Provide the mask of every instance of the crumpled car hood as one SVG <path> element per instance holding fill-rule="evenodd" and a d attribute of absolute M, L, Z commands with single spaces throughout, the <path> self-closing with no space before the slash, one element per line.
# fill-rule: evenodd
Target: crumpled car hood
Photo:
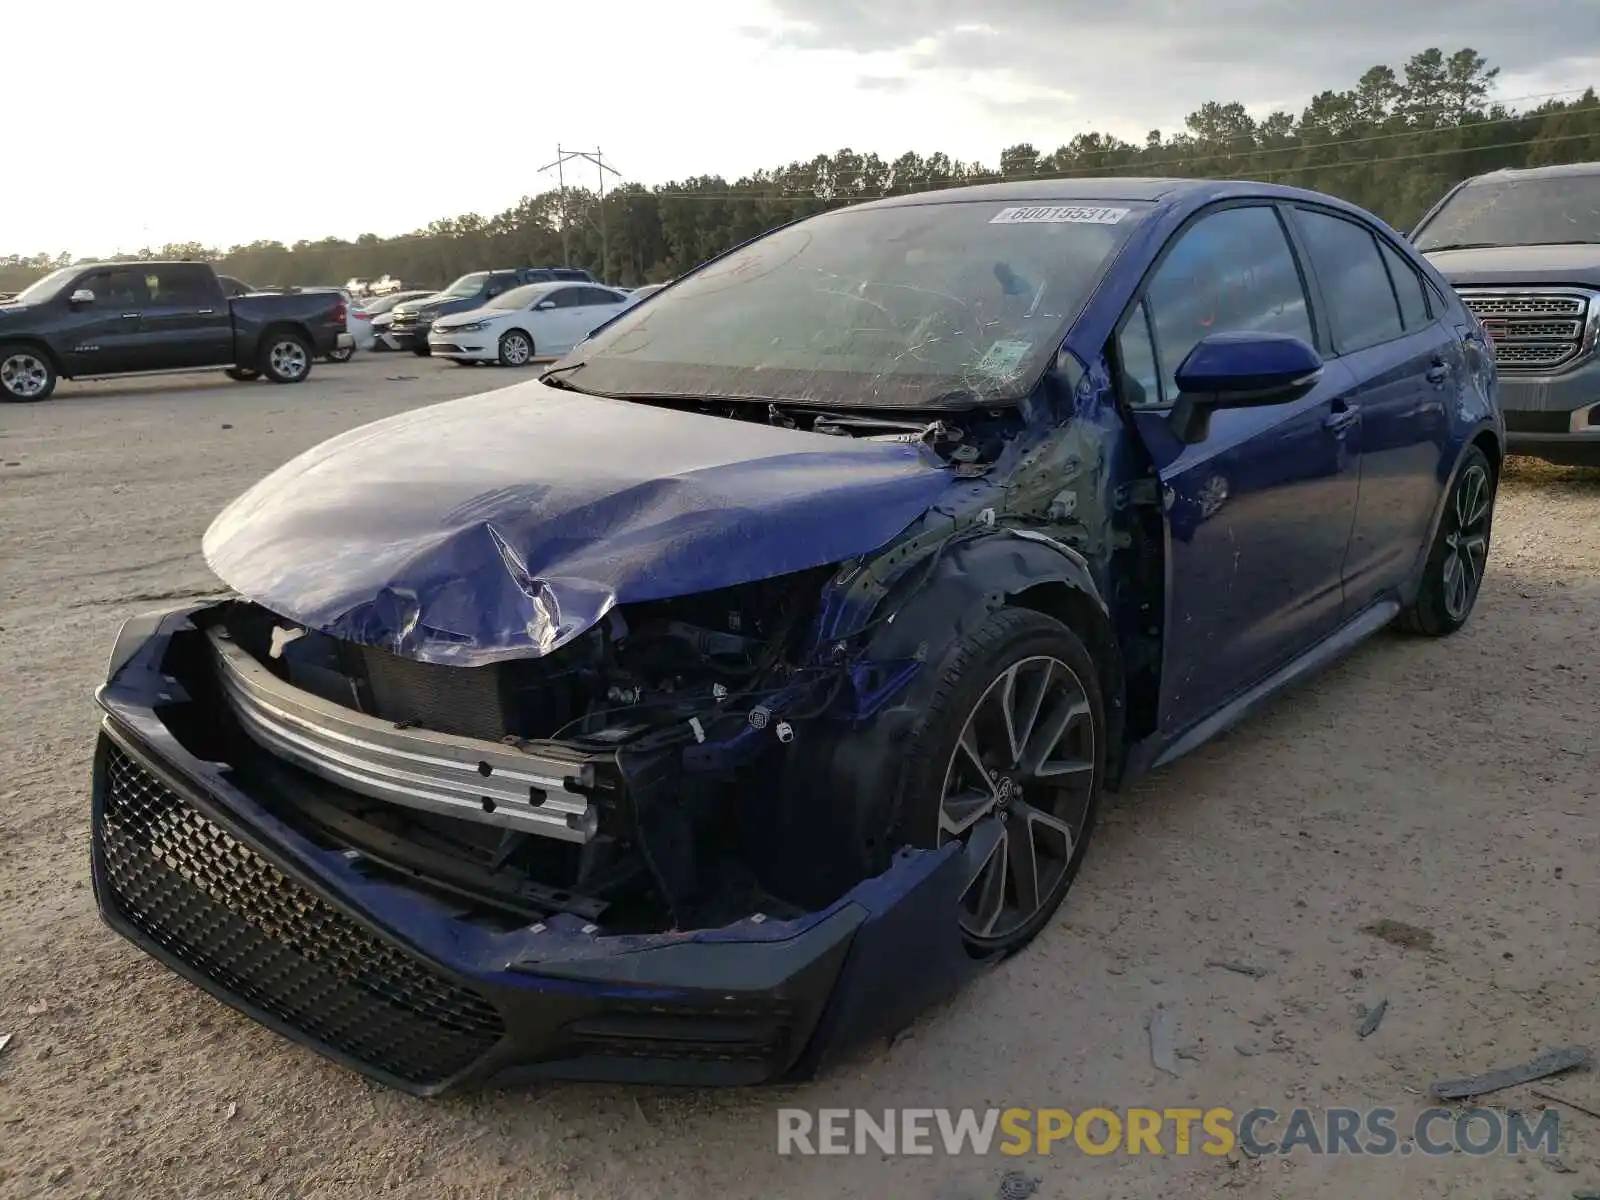
<path fill-rule="evenodd" d="M 841 561 L 883 546 L 955 485 L 957 480 L 922 446 L 860 441 L 580 395 L 533 382 L 400 414 L 347 432 L 291 460 L 232 502 L 207 529 L 202 548 L 212 571 L 239 594 L 300 625 L 418 660 L 467 666 L 546 655 L 590 628 L 614 606 L 711 590 Z"/>

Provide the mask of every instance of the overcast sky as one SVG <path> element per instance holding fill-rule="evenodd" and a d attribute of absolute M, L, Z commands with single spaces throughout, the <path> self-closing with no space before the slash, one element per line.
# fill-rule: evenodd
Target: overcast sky
<path fill-rule="evenodd" d="M 845 147 L 891 156 L 912 148 L 994 163 L 1003 146 L 1029 140 L 1044 151 L 1093 128 L 1139 141 L 1151 127 L 1172 131 L 1205 99 L 1240 100 L 1254 110 L 1299 109 L 1313 92 L 1346 87 L 1376 61 L 1399 67 L 1417 49 L 1470 44 L 1503 69 L 1499 95 L 1513 98 L 1600 83 L 1600 0 L 1406 0 L 1215 0 L 1204 6 L 1170 0 L 995 0 L 983 18 L 970 0 L 605 0 L 584 4 L 530 0 L 227 3 L 220 0 L 83 1 L 8 5 L 0 82 L 13 131 L 0 203 L 0 252 L 106 253 L 193 238 L 210 244 L 407 232 L 441 216 L 497 212 L 556 183 L 541 171 L 558 145 L 602 149 L 624 177 L 650 184 L 702 173 L 738 174 Z"/>

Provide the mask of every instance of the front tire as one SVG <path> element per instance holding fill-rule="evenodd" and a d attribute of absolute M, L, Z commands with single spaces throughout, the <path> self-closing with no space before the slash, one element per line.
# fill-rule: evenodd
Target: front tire
<path fill-rule="evenodd" d="M 1480 590 L 1489 548 L 1496 489 L 1495 474 L 1485 454 L 1476 445 L 1468 447 L 1451 490 L 1423 571 L 1423 579 L 1414 602 L 1400 614 L 1399 624 L 1409 632 L 1434 637 L 1446 636 L 1459 630 L 1469 618 Z"/>
<path fill-rule="evenodd" d="M 1055 618 L 1031 610 L 1003 608 L 946 653 L 933 692 L 905 750 L 898 839 L 924 848 L 962 841 L 972 873 L 957 915 L 968 951 L 979 957 L 1013 953 L 1033 938 L 1061 905 L 1079 868 L 1094 825 L 1105 773 L 1106 721 L 1097 667 L 1079 636 Z"/>
<path fill-rule="evenodd" d="M 58 378 L 56 370 L 45 353 L 30 345 L 0 345 L 0 398 L 12 402 L 37 402 L 47 400 L 54 391 Z"/>
<path fill-rule="evenodd" d="M 355 348 L 351 346 L 342 348 L 336 349 L 325 356 L 326 360 L 331 363 L 344 363 L 350 361 L 355 352 Z"/>
<path fill-rule="evenodd" d="M 535 355 L 533 338 L 521 329 L 511 329 L 504 333 L 499 340 L 498 353 L 498 361 L 501 366 L 510 367 L 526 367 Z"/>
<path fill-rule="evenodd" d="M 412 346 L 412 350 L 413 354 L 419 357 L 431 357 L 431 348 L 425 343 L 420 343 Z"/>
<path fill-rule="evenodd" d="M 260 371 L 269 381 L 279 384 L 290 384 L 303 382 L 311 372 L 313 355 L 311 346 L 307 340 L 299 334 L 291 331 L 276 332 L 266 339 L 262 353 Z"/>

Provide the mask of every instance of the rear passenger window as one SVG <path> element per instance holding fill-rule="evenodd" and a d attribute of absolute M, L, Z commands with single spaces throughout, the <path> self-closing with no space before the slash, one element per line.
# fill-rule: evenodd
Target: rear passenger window
<path fill-rule="evenodd" d="M 1389 244 L 1380 240 L 1380 244 L 1399 302 L 1404 325 L 1408 333 L 1422 328 L 1432 321 L 1421 276 L 1405 258 Z"/>
<path fill-rule="evenodd" d="M 1321 286 L 1332 328 L 1335 348 L 1340 354 L 1358 351 L 1402 336 L 1404 329 L 1397 299 L 1373 232 L 1348 219 L 1312 210 L 1299 209 L 1296 215 Z"/>
<path fill-rule="evenodd" d="M 1308 304 L 1297 263 L 1275 210 L 1267 205 L 1227 208 L 1204 216 L 1180 235 L 1150 281 L 1146 299 L 1166 401 L 1176 398 L 1175 373 L 1195 345 L 1209 334 L 1228 331 L 1272 332 L 1291 335 L 1315 345 Z"/>

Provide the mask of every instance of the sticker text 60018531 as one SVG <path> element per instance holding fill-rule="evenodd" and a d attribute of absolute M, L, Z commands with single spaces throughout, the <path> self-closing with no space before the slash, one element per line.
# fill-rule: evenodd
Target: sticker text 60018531
<path fill-rule="evenodd" d="M 1109 207 L 1065 206 L 1015 206 L 1005 208 L 992 217 L 989 223 L 1085 223 L 1108 224 L 1117 223 L 1128 215 L 1129 209 Z"/>

